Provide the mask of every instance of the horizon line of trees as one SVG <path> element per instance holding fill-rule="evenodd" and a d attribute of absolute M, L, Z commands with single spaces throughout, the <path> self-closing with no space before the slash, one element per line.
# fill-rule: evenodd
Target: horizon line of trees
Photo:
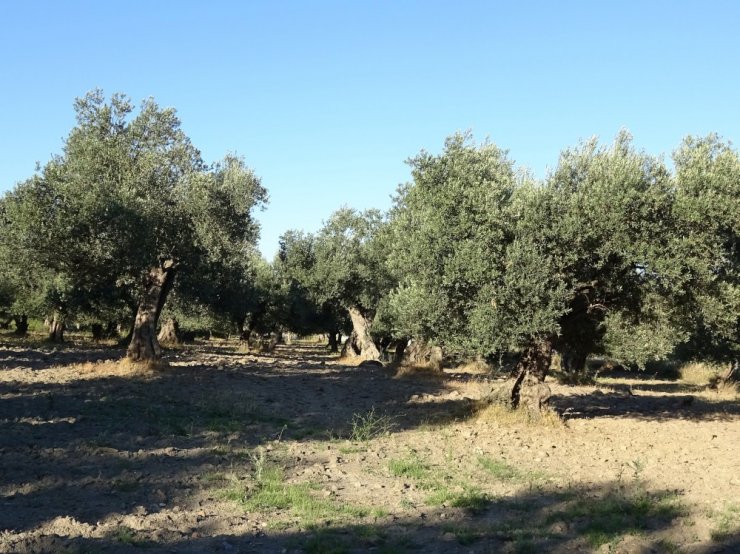
<path fill-rule="evenodd" d="M 241 158 L 231 155 L 209 166 L 181 130 L 175 112 L 147 100 L 137 114 L 127 97 L 95 91 L 76 101 L 77 124 L 65 141 L 63 152 L 0 198 L 0 307 L 22 333 L 29 316 L 50 317 L 50 338 L 61 340 L 65 320 L 89 321 L 100 329 L 123 323 L 128 327 L 128 356 L 135 360 L 158 359 L 162 352 L 157 337 L 160 314 L 230 329 L 247 338 L 254 332 L 327 333 L 330 349 L 373 360 L 392 350 L 400 357 L 410 341 L 442 348 L 447 356 L 491 359 L 517 355 L 512 402 L 516 404 L 523 388 L 544 382 L 554 351 L 559 353 L 565 370 L 582 373 L 589 355 L 603 354 L 621 363 L 639 365 L 677 353 L 734 362 L 736 372 L 740 342 L 740 157 L 731 144 L 714 135 L 686 138 L 673 154 L 673 170 L 661 158 L 636 149 L 624 130 L 606 147 L 591 139 L 561 153 L 557 168 L 541 181 L 514 165 L 506 151 L 487 141 L 477 144 L 468 132 L 449 136 L 440 155 L 423 151 L 409 160 L 411 181 L 399 187 L 390 211 L 338 209 L 316 234 L 291 229 L 281 236 L 278 256 L 268 264 L 255 250 L 259 229 L 253 213 L 267 204 L 267 191 Z M 338 343 L 342 333 L 350 337 L 343 346 Z"/>

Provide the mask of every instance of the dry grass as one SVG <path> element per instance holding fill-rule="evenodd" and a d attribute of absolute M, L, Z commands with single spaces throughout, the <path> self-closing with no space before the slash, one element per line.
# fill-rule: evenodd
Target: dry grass
<path fill-rule="evenodd" d="M 161 360 L 134 361 L 128 358 L 124 358 L 117 363 L 123 371 L 133 374 L 144 374 L 167 369 L 169 366 L 168 362 Z"/>
<path fill-rule="evenodd" d="M 565 424 L 562 418 L 554 409 L 547 407 L 538 412 L 531 411 L 524 408 L 514 409 L 509 408 L 500 404 L 492 404 L 481 402 L 476 410 L 475 419 L 481 422 L 488 423 L 495 423 L 506 426 L 524 425 L 529 426 L 537 426 L 553 428 L 563 428 Z"/>
<path fill-rule="evenodd" d="M 456 373 L 466 373 L 476 375 L 487 375 L 491 373 L 491 367 L 483 360 L 471 360 L 456 367 L 452 370 Z"/>
<path fill-rule="evenodd" d="M 688 384 L 703 386 L 707 386 L 715 382 L 719 374 L 724 368 L 718 365 L 705 362 L 691 362 L 680 366 L 678 370 L 681 380 Z"/>
<path fill-rule="evenodd" d="M 444 380 L 446 376 L 443 372 L 436 369 L 430 365 L 422 364 L 416 364 L 414 365 L 403 365 L 398 367 L 394 376 L 394 378 L 401 379 L 425 379 Z"/>

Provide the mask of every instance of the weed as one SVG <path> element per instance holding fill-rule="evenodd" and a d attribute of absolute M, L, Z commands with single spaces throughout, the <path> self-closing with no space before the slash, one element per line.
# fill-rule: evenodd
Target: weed
<path fill-rule="evenodd" d="M 352 419 L 351 426 L 350 440 L 354 442 L 367 442 L 375 438 L 388 435 L 395 428 L 395 424 L 390 416 L 384 415 L 379 415 L 375 413 L 375 407 L 365 414 L 354 414 Z"/>

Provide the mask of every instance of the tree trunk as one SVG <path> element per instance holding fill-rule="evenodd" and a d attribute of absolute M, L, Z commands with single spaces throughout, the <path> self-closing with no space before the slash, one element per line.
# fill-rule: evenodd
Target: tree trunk
<path fill-rule="evenodd" d="M 93 340 L 97 342 L 103 339 L 104 331 L 102 323 L 93 323 L 91 326 L 91 331 Z"/>
<path fill-rule="evenodd" d="M 155 361 L 161 357 L 161 348 L 158 341 L 156 332 L 158 320 L 162 309 L 174 282 L 177 266 L 173 260 L 162 260 L 159 266 L 151 269 L 144 280 L 144 294 L 140 301 L 135 319 L 131 341 L 127 351 L 128 358 L 135 361 Z"/>
<path fill-rule="evenodd" d="M 182 341 L 178 321 L 174 318 L 169 318 L 162 327 L 157 337 L 158 342 L 161 344 L 180 344 Z"/>
<path fill-rule="evenodd" d="M 360 348 L 357 342 L 357 336 L 354 330 L 353 330 L 343 345 L 340 355 L 341 358 L 352 357 L 358 356 L 361 353 Z"/>
<path fill-rule="evenodd" d="M 235 319 L 234 322 L 236 326 L 238 336 L 240 341 L 248 340 L 245 330 L 246 316 L 240 316 Z"/>
<path fill-rule="evenodd" d="M 534 415 L 538 415 L 543 406 L 550 397 L 550 389 L 544 382 L 550 367 L 553 353 L 552 340 L 548 338 L 533 341 L 523 352 L 512 374 L 513 379 L 509 381 L 501 387 L 493 390 L 488 394 L 487 399 L 488 403 L 501 403 L 513 408 L 521 406 L 526 408 Z"/>
<path fill-rule="evenodd" d="M 740 360 L 733 360 L 724 371 L 719 374 L 717 378 L 717 390 L 725 390 L 732 387 L 732 388 L 736 387 L 737 380 L 740 380 Z"/>
<path fill-rule="evenodd" d="M 407 347 L 409 342 L 409 338 L 403 338 L 396 341 L 394 355 L 393 359 L 393 363 L 398 365 L 402 363 L 404 358 L 405 351 Z"/>
<path fill-rule="evenodd" d="M 372 322 L 362 314 L 358 308 L 353 306 L 348 309 L 349 314 L 352 322 L 354 332 L 357 338 L 357 344 L 360 350 L 359 356 L 365 360 L 371 359 L 379 361 L 380 353 L 373 340 L 370 334 L 370 329 Z"/>
<path fill-rule="evenodd" d="M 515 382 L 512 392 L 512 407 L 516 408 L 520 405 L 527 407 L 530 411 L 539 412 L 550 396 L 549 387 L 544 382 L 552 362 L 553 348 L 551 339 L 541 339 L 533 342 L 523 353 L 515 369 Z"/>
<path fill-rule="evenodd" d="M 330 331 L 328 334 L 328 346 L 331 353 L 338 353 L 338 348 L 337 331 Z"/>
<path fill-rule="evenodd" d="M 65 328 L 64 317 L 63 315 L 57 312 L 53 317 L 49 324 L 48 341 L 55 342 L 59 343 L 64 341 L 64 332 Z"/>
<path fill-rule="evenodd" d="M 15 329 L 14 334 L 20 336 L 25 336 L 28 331 L 28 319 L 26 315 L 22 314 L 23 315 L 14 316 L 13 320 L 15 324 Z"/>
<path fill-rule="evenodd" d="M 576 349 L 565 348 L 561 355 L 561 370 L 568 373 L 584 373 L 586 367 L 586 363 L 588 355 L 588 352 L 576 350 Z"/>

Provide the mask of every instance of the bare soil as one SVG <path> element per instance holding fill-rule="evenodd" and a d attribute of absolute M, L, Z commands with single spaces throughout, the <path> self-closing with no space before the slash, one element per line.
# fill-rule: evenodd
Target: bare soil
<path fill-rule="evenodd" d="M 0 346 L 0 552 L 592 552 L 740 552 L 740 406 L 737 395 L 720 395 L 705 387 L 645 374 L 612 374 L 587 387 L 553 385 L 552 405 L 561 418 L 528 423 L 523 418 L 491 409 L 480 410 L 476 401 L 491 385 L 489 374 L 447 369 L 442 377 L 415 372 L 400 376 L 391 368 L 356 367 L 333 358 L 319 345 L 283 346 L 270 356 L 241 353 L 233 343 L 210 343 L 168 351 L 166 368 L 150 369 L 119 363 L 122 350 L 70 345 L 58 348 L 7 341 Z"/>

